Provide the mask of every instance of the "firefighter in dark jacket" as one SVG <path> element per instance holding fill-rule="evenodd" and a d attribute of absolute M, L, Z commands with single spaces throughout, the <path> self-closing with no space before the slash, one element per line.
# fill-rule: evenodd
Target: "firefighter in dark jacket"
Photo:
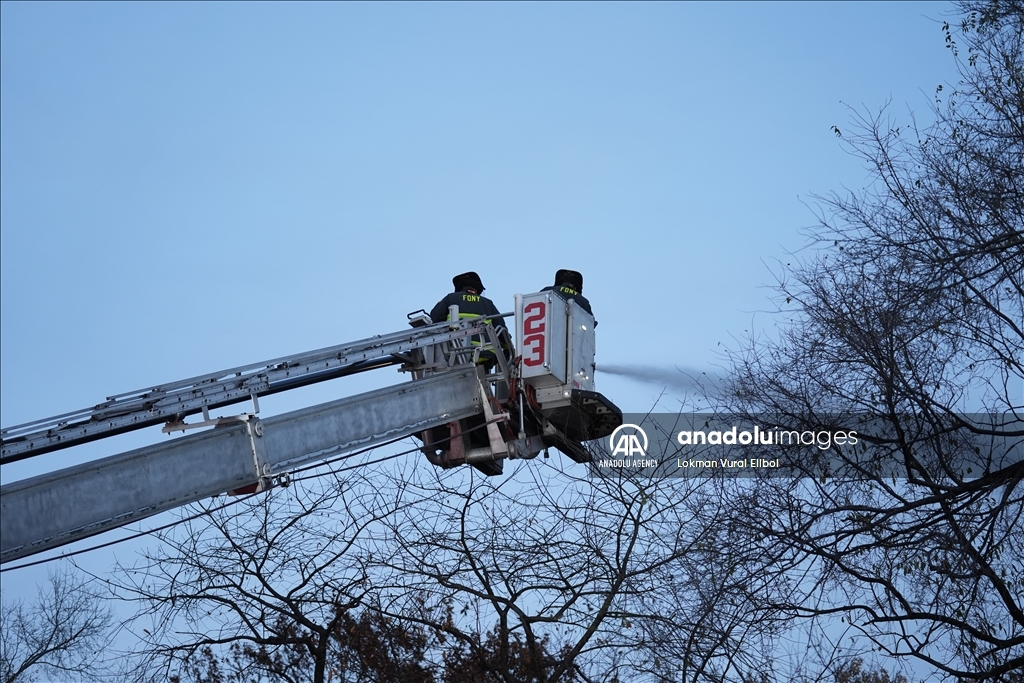
<path fill-rule="evenodd" d="M 489 316 L 489 324 L 504 327 L 505 323 L 494 303 L 489 299 L 481 294 L 484 290 L 483 284 L 478 274 L 472 271 L 455 276 L 452 281 L 455 291 L 447 295 L 434 306 L 430 313 L 431 320 L 436 323 L 448 320 L 450 305 L 458 306 L 460 319 L 475 318 L 482 316 Z M 481 364 L 492 365 L 495 361 L 493 350 L 482 350 L 479 358 Z M 471 343 L 478 345 L 487 343 L 475 337 Z"/>
<path fill-rule="evenodd" d="M 583 276 L 579 272 L 565 269 L 561 269 L 556 272 L 554 285 L 546 287 L 541 291 L 552 291 L 559 295 L 564 299 L 574 301 L 589 314 L 594 315 L 589 301 L 582 295 L 583 283 Z"/>

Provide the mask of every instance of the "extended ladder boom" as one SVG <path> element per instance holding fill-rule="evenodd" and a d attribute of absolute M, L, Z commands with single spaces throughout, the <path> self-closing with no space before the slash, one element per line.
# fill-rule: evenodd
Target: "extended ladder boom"
<path fill-rule="evenodd" d="M 408 362 L 411 351 L 480 334 L 484 325 L 482 321 L 465 320 L 455 324 L 441 323 L 225 370 L 109 397 L 96 406 L 0 430 L 0 463 L 10 462 L 148 426 L 177 421 L 191 415 L 310 384 L 376 368 Z"/>

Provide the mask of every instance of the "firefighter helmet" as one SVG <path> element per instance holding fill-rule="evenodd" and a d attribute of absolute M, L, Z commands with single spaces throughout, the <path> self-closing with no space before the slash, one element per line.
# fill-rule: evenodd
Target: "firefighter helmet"
<path fill-rule="evenodd" d="M 477 291 L 478 293 L 484 291 L 485 288 L 479 276 L 476 272 L 471 271 L 455 276 L 452 280 L 455 291 L 460 291 L 465 288 L 471 288 Z"/>
<path fill-rule="evenodd" d="M 582 274 L 576 271 L 565 269 L 561 269 L 556 272 L 555 281 L 555 286 L 565 285 L 581 293 L 583 289 L 583 278 Z"/>

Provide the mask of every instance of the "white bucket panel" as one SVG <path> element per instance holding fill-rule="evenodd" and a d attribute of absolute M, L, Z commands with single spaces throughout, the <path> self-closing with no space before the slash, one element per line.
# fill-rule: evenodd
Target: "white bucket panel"
<path fill-rule="evenodd" d="M 522 310 L 517 310 L 517 337 L 519 341 L 519 352 L 522 357 L 522 376 L 536 387 L 566 384 L 567 348 L 567 302 L 559 296 L 549 292 L 522 295 Z"/>
<path fill-rule="evenodd" d="M 569 328 L 571 332 L 570 359 L 569 368 L 571 388 L 588 391 L 596 391 L 594 379 L 595 369 L 596 336 L 594 330 L 594 318 L 573 301 L 569 306 L 570 311 Z"/>

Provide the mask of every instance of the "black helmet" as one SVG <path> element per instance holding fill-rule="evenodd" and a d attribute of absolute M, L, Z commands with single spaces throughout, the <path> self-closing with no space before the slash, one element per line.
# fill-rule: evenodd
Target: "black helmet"
<path fill-rule="evenodd" d="M 471 288 L 481 293 L 485 289 L 479 275 L 476 272 L 470 271 L 456 276 L 452 279 L 454 288 L 456 292 L 467 288 Z"/>
<path fill-rule="evenodd" d="M 555 286 L 565 285 L 581 293 L 583 288 L 583 278 L 582 274 L 576 271 L 565 269 L 561 269 L 556 272 L 555 281 Z"/>

